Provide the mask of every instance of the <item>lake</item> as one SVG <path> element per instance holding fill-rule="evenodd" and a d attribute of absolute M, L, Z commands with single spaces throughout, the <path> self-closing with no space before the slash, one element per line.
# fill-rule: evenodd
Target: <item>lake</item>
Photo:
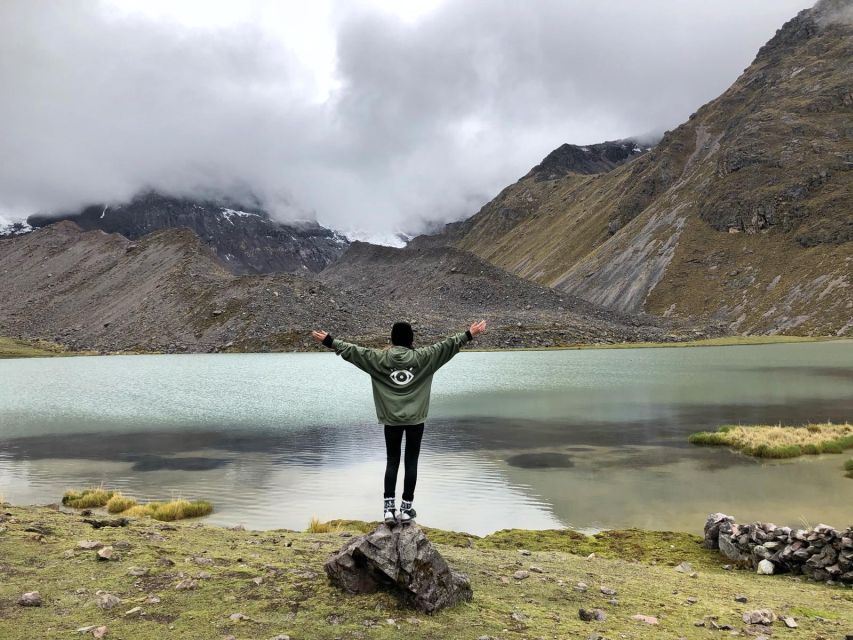
<path fill-rule="evenodd" d="M 853 341 L 750 346 L 461 353 L 435 376 L 431 412 L 424 435 L 415 504 L 424 525 L 483 534 L 504 528 L 572 527 L 583 531 L 628 527 L 699 532 L 709 512 L 724 511 L 743 521 L 762 520 L 797 526 L 822 522 L 839 527 L 853 524 L 853 480 L 844 478 L 842 464 L 852 453 L 760 462 L 720 449 L 689 446 L 687 434 L 729 423 L 800 423 L 853 418 Z M 250 528 L 305 528 L 311 516 L 375 520 L 380 518 L 384 461 L 382 427 L 375 422 L 368 376 L 329 353 L 122 356 L 0 360 L 0 496 L 16 504 L 57 502 L 64 489 L 102 483 L 144 500 L 178 497 L 211 499 L 217 511 L 207 521 Z"/>

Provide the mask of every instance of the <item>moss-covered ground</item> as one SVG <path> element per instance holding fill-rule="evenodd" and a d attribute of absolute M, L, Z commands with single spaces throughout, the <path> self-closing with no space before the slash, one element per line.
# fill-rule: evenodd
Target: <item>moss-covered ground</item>
<path fill-rule="evenodd" d="M 323 571 L 324 560 L 345 542 L 344 536 L 366 530 L 368 523 L 338 521 L 331 533 L 231 530 L 191 521 L 169 524 L 134 518 L 128 527 L 94 529 L 78 515 L 46 507 L 4 507 L 0 508 L 0 635 L 5 640 L 77 637 L 76 628 L 105 624 L 110 639 L 205 638 L 271 639 L 282 633 L 293 639 L 357 638 L 514 639 L 586 638 L 598 632 L 608 638 L 722 638 L 728 633 L 710 628 L 710 620 L 744 631 L 743 611 L 765 607 L 797 619 L 798 629 L 786 629 L 777 621 L 772 635 L 787 638 L 839 638 L 853 630 L 853 590 L 808 582 L 793 576 L 759 576 L 745 569 L 724 569 L 722 556 L 702 548 L 698 538 L 687 534 L 615 530 L 591 538 L 569 531 L 502 531 L 481 539 L 467 534 L 425 529 L 452 565 L 470 576 L 475 600 L 430 617 L 401 607 L 390 593 L 350 596 L 330 585 Z M 121 557 L 112 561 L 97 561 L 95 551 L 77 548 L 82 539 L 112 545 Z M 577 610 L 581 608 L 602 608 L 608 616 L 603 622 L 581 622 Z M 16 603 L 22 592 L 38 590 L 44 599 L 41 607 L 22 607 Z M 99 589 L 122 599 L 111 609 L 101 609 L 95 602 Z M 657 617 L 660 624 L 653 626 L 631 619 L 636 613 Z M 195 589 L 179 590 L 175 586 L 186 577 L 195 580 Z M 691 563 L 695 578 L 674 568 L 683 561 Z M 532 567 L 528 578 L 516 580 L 514 572 Z M 132 567 L 148 570 L 148 575 L 129 575 Z M 601 586 L 617 591 L 615 596 L 601 594 Z M 585 592 L 574 589 L 580 581 L 589 586 Z M 746 596 L 747 603 L 735 602 L 736 595 Z M 247 618 L 232 621 L 235 612 Z"/>
<path fill-rule="evenodd" d="M 44 357 L 75 355 L 85 355 L 85 353 L 68 351 L 64 346 L 57 343 L 41 340 L 24 340 L 0 336 L 0 359 L 7 358 Z"/>

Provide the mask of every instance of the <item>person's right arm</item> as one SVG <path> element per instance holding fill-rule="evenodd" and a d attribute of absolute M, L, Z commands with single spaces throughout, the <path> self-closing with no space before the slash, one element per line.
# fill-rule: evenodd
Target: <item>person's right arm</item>
<path fill-rule="evenodd" d="M 327 332 L 323 331 L 313 331 L 311 335 L 325 346 L 334 350 L 336 354 L 340 356 L 360 369 L 372 375 L 381 373 L 379 366 L 379 355 L 376 350 L 364 347 L 335 338 Z"/>

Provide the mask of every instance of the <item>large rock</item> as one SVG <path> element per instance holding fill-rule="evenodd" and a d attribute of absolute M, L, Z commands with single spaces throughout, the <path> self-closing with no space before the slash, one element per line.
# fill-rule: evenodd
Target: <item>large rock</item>
<path fill-rule="evenodd" d="M 734 518 L 725 514 L 717 512 L 708 516 L 704 528 L 704 547 L 710 549 L 715 549 L 719 548 L 718 540 L 721 526 L 727 523 L 730 524 L 735 522 Z"/>
<path fill-rule="evenodd" d="M 381 588 L 388 588 L 397 593 L 405 603 L 423 612 L 432 613 L 446 607 L 472 598 L 472 590 L 467 576 L 451 569 L 445 560 L 429 541 L 421 529 L 415 525 L 400 526 L 391 528 L 382 523 L 373 531 L 365 535 L 351 539 L 341 550 L 331 556 L 325 565 L 325 570 L 332 583 L 351 593 L 372 593 Z"/>

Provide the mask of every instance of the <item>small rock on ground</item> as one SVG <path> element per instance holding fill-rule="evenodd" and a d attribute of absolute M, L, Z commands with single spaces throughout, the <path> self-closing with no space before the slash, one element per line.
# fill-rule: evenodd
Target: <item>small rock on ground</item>
<path fill-rule="evenodd" d="M 197 583 L 194 579 L 186 578 L 176 584 L 175 587 L 176 590 L 193 590 L 197 588 Z"/>
<path fill-rule="evenodd" d="M 95 602 L 98 607 L 107 610 L 111 609 L 121 603 L 121 598 L 107 592 L 100 591 L 96 593 L 96 597 Z"/>
<path fill-rule="evenodd" d="M 630 617 L 634 620 L 646 623 L 652 625 L 657 625 L 659 622 L 657 618 L 653 616 L 650 616 L 641 614 L 637 614 Z"/>
<path fill-rule="evenodd" d="M 759 562 L 757 567 L 756 572 L 761 575 L 771 575 L 774 573 L 775 567 L 773 563 L 770 560 L 764 559 Z"/>
<path fill-rule="evenodd" d="M 18 604 L 21 606 L 30 607 L 38 607 L 42 605 L 42 597 L 38 591 L 33 591 L 22 594 L 18 600 Z"/>
<path fill-rule="evenodd" d="M 525 579 L 529 577 L 529 572 L 525 570 L 518 570 L 513 574 L 513 578 L 517 580 L 521 580 Z"/>
<path fill-rule="evenodd" d="M 743 614 L 742 618 L 745 623 L 751 624 L 771 625 L 776 619 L 776 615 L 771 609 L 760 609 L 758 610 L 748 611 Z"/>
<path fill-rule="evenodd" d="M 606 614 L 603 610 L 599 609 L 595 609 L 589 610 L 581 608 L 578 613 L 579 618 L 583 621 L 589 622 L 592 621 L 604 621 L 606 618 Z"/>

